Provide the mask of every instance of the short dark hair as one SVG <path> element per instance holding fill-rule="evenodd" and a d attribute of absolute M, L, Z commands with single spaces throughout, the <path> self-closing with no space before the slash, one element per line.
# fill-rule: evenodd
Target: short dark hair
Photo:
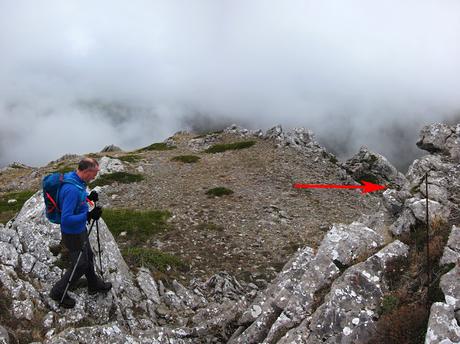
<path fill-rule="evenodd" d="M 98 167 L 99 165 L 96 159 L 90 158 L 84 158 L 79 162 L 78 166 L 78 170 L 83 171 L 89 169 L 93 169 Z"/>

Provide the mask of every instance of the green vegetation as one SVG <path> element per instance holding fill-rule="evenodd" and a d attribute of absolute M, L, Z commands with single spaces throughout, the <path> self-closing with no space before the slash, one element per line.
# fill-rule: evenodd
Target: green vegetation
<path fill-rule="evenodd" d="M 177 148 L 176 146 L 171 146 L 166 143 L 154 143 L 150 145 L 142 148 L 138 150 L 138 152 L 151 151 L 160 151 L 171 150 Z"/>
<path fill-rule="evenodd" d="M 105 209 L 102 216 L 108 227 L 114 235 L 118 235 L 122 232 L 127 232 L 127 239 L 136 242 L 144 242 L 153 235 L 167 230 L 168 226 L 167 221 L 172 214 L 168 211 L 151 210 L 145 211 L 139 211 L 127 209 Z"/>
<path fill-rule="evenodd" d="M 358 182 L 361 183 L 362 180 L 372 183 L 377 184 L 381 183 L 380 182 L 379 178 L 371 173 L 362 172 L 362 173 L 357 176 L 353 179 Z"/>
<path fill-rule="evenodd" d="M 26 191 L 16 192 L 7 193 L 0 197 L 0 223 L 5 223 L 11 219 L 21 209 L 23 205 L 36 191 L 27 190 Z M 15 199 L 17 202 L 8 205 L 8 200 Z"/>
<path fill-rule="evenodd" d="M 400 302 L 399 298 L 397 296 L 390 294 L 386 295 L 385 295 L 382 301 L 380 310 L 380 314 L 388 314 L 392 312 L 392 311 L 396 309 Z"/>
<path fill-rule="evenodd" d="M 91 189 L 97 186 L 109 185 L 115 182 L 126 184 L 131 183 L 142 181 L 144 179 L 142 175 L 138 174 L 133 174 L 125 172 L 113 172 L 115 173 L 106 174 L 101 176 L 89 185 Z"/>
<path fill-rule="evenodd" d="M 140 247 L 129 247 L 122 250 L 123 256 L 129 263 L 139 267 L 143 266 L 148 268 L 152 270 L 154 269 L 158 270 L 162 272 L 166 272 L 170 268 L 182 270 L 186 270 L 187 266 L 181 259 L 177 257 L 160 251 L 155 249 Z"/>
<path fill-rule="evenodd" d="M 205 150 L 205 152 L 210 153 L 216 153 L 223 152 L 229 150 L 238 150 L 248 148 L 252 146 L 257 142 L 255 141 L 240 141 L 242 142 L 238 142 L 226 144 L 216 144 Z"/>
<path fill-rule="evenodd" d="M 126 155 L 117 157 L 115 158 L 125 162 L 131 163 L 135 163 L 141 160 L 142 159 L 141 156 L 134 154 L 130 154 Z"/>
<path fill-rule="evenodd" d="M 181 156 L 176 156 L 171 159 L 173 161 L 179 161 L 185 163 L 195 163 L 199 161 L 200 159 L 200 157 L 193 155 L 179 155 Z"/>
<path fill-rule="evenodd" d="M 9 167 L 16 169 L 24 169 L 26 168 L 18 163 L 12 163 Z"/>
<path fill-rule="evenodd" d="M 220 197 L 225 195 L 229 195 L 234 193 L 233 191 L 224 187 L 217 187 L 212 189 L 211 189 L 206 192 L 207 195 L 210 196 Z"/>

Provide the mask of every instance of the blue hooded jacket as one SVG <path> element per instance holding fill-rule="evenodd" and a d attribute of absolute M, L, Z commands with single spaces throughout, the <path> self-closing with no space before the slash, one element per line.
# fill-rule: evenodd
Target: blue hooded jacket
<path fill-rule="evenodd" d="M 61 232 L 68 234 L 78 234 L 86 230 L 86 226 L 88 207 L 86 200 L 87 195 L 86 188 L 86 184 L 77 174 L 75 170 L 64 175 L 64 180 L 71 180 L 71 182 L 63 183 L 59 191 L 59 203 L 61 211 Z"/>

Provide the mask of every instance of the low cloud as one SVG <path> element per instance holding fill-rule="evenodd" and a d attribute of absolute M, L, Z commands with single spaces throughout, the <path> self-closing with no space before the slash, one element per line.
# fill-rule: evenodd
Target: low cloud
<path fill-rule="evenodd" d="M 0 79 L 0 166 L 16 161 L 34 165 L 42 165 L 66 153 L 82 153 L 96 151 L 112 143 L 131 150 L 164 139 L 180 129 L 213 130 L 234 122 L 252 129 L 267 129 L 280 122 L 285 128 L 301 126 L 315 130 L 319 141 L 345 159 L 363 145 L 385 155 L 402 170 L 420 152 L 415 146 L 418 132 L 423 125 L 435 121 L 458 121 L 460 106 L 460 4 L 456 1 L 374 1 L 354 0 L 343 3 L 332 1 L 292 1 L 282 3 L 275 1 L 136 1 L 125 4 L 106 1 L 42 1 L 38 4 L 20 1 L 0 3 L 0 47 L 2 54 Z"/>

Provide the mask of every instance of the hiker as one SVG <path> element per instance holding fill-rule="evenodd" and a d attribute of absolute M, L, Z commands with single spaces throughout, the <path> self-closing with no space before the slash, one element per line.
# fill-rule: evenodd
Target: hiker
<path fill-rule="evenodd" d="M 70 285 L 75 284 L 85 274 L 88 284 L 88 294 L 95 294 L 99 292 L 107 293 L 112 287 L 111 282 L 105 282 L 96 275 L 94 265 L 94 255 L 91 248 L 87 232 L 86 223 L 92 221 L 98 221 L 102 213 L 102 207 L 96 206 L 90 211 L 86 200 L 93 202 L 98 202 L 98 192 L 92 191 L 88 196 L 86 190 L 86 184 L 95 178 L 99 170 L 99 164 L 95 159 L 89 158 L 83 158 L 79 163 L 76 171 L 69 172 L 64 175 L 64 180 L 70 182 L 64 182 L 59 190 L 58 201 L 58 205 L 60 206 L 61 216 L 60 222 L 61 226 L 62 242 L 69 252 L 71 263 L 63 277 L 54 285 L 50 292 L 50 297 L 54 300 L 59 302 L 64 308 L 73 308 L 76 301 L 67 294 L 65 295 L 67 284 L 79 255 L 81 250 L 82 252 L 80 259 L 76 268 Z M 87 241 L 86 245 L 82 244 Z"/>

